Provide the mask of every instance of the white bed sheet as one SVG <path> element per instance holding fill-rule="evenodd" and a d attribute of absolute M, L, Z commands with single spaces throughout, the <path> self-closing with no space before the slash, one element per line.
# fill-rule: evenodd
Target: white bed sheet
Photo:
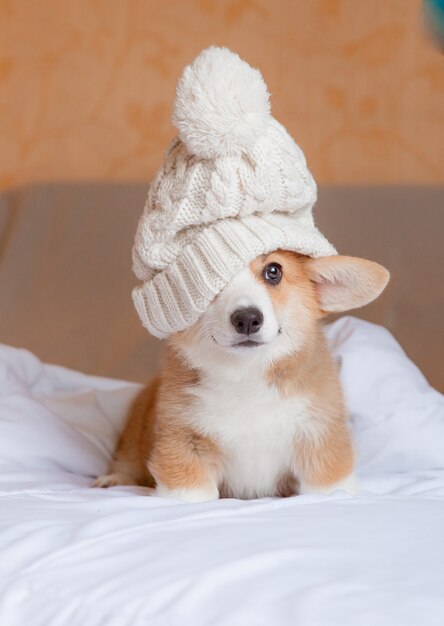
<path fill-rule="evenodd" d="M 89 489 L 91 477 L 105 470 L 127 407 L 138 387 L 129 383 L 91 377 L 59 367 L 44 365 L 28 352 L 0 346 L 0 625 L 5 626 L 135 626 L 148 624 L 158 626 L 288 626 L 356 626 L 441 626 L 444 622 L 444 397 L 430 387 L 387 330 L 349 317 L 336 322 L 325 330 L 341 363 L 341 374 L 351 414 L 351 424 L 358 452 L 359 495 L 352 498 L 340 491 L 330 496 L 308 495 L 290 498 L 249 501 L 226 500 L 192 505 L 147 496 L 144 488 Z"/>

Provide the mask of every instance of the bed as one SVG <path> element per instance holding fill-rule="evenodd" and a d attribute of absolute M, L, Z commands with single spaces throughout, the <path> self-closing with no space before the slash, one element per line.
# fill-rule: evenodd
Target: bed
<path fill-rule="evenodd" d="M 345 317 L 325 328 L 331 347 L 339 360 L 358 457 L 359 494 L 353 498 L 340 491 L 329 496 L 311 495 L 250 501 L 226 500 L 192 505 L 155 497 L 142 487 L 122 487 L 103 490 L 90 488 L 93 477 L 105 471 L 128 404 L 139 387 L 133 383 L 87 375 L 58 366 L 44 365 L 31 352 L 6 346 L 0 347 L 0 507 L 0 623 L 9 626 L 115 625 L 272 626 L 295 624 L 299 626 L 337 625 L 442 626 L 444 609 L 444 397 L 433 389 L 387 330 L 356 318 Z"/>
<path fill-rule="evenodd" d="M 444 390 L 442 314 L 444 307 L 442 281 L 443 188 L 321 188 L 317 222 L 342 252 L 370 257 L 392 269 L 392 284 L 382 298 L 361 312 L 369 321 L 345 316 L 324 328 L 340 366 L 358 462 L 359 491 L 355 498 L 339 491 L 329 496 L 313 495 L 249 501 L 227 500 L 192 505 L 156 497 L 141 487 L 91 489 L 93 478 L 105 471 L 128 406 L 142 382 L 156 370 L 163 348 L 140 327 L 129 296 L 133 281 L 128 253 L 147 185 L 89 185 L 61 184 L 32 186 L 0 194 L 0 420 L 0 624 L 7 626 L 134 626 L 150 624 L 157 626 L 345 626 L 442 626 L 444 616 L 444 396 L 433 387 Z"/>

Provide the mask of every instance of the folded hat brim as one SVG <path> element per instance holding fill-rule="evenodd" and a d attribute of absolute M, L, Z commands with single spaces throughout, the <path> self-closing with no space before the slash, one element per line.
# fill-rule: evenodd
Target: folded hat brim
<path fill-rule="evenodd" d="M 133 300 L 142 323 L 151 334 L 159 338 L 165 338 L 175 332 L 186 329 L 196 322 L 209 305 L 234 276 L 258 256 L 279 249 L 284 249 L 315 257 L 335 255 L 337 251 L 314 225 L 310 212 L 305 221 L 290 214 L 276 213 L 262 215 L 253 214 L 242 218 L 226 218 L 215 222 L 201 232 L 182 252 L 169 267 L 160 272 L 151 280 L 133 290 Z"/>

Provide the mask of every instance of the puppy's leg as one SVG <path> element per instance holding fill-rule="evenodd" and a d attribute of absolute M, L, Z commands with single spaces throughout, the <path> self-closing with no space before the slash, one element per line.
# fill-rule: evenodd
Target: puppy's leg
<path fill-rule="evenodd" d="M 155 495 L 160 497 L 164 497 L 182 500 L 186 502 L 195 503 L 216 500 L 219 498 L 219 491 L 217 485 L 214 481 L 211 481 L 206 484 L 198 487 L 182 486 L 181 488 L 171 489 L 159 482 L 157 484 Z"/>
<path fill-rule="evenodd" d="M 355 475 L 352 471 L 351 473 L 342 479 L 330 484 L 319 485 L 311 484 L 301 480 L 300 490 L 300 494 L 313 493 L 330 494 L 336 491 L 341 490 L 346 492 L 350 495 L 356 495 L 357 491 L 357 483 Z"/>
<path fill-rule="evenodd" d="M 326 436 L 318 440 L 306 440 L 299 443 L 296 454 L 298 471 L 300 482 L 300 493 L 321 493 L 328 494 L 338 490 L 344 490 L 353 496 L 357 490 L 356 480 L 353 472 L 354 458 L 351 441 L 345 425 L 339 425 Z"/>
<path fill-rule="evenodd" d="M 174 427 L 167 425 L 159 435 L 149 463 L 149 469 L 156 482 L 156 494 L 162 497 L 176 498 L 189 502 L 199 502 L 218 499 L 219 495 L 218 486 L 218 479 L 220 474 L 221 454 L 216 444 L 208 438 L 195 432 L 191 428 L 178 426 Z"/>
<path fill-rule="evenodd" d="M 110 466 L 108 474 L 98 477 L 92 486 L 105 488 L 120 485 L 143 485 L 153 487 L 154 481 L 146 467 L 145 460 L 149 455 L 152 439 L 152 428 L 154 420 L 155 402 L 157 387 L 157 380 L 155 379 L 145 388 L 138 395 L 130 409 L 127 422 L 118 442 L 113 460 Z"/>
<path fill-rule="evenodd" d="M 134 485 L 138 484 L 137 480 L 130 473 L 115 472 L 100 476 L 95 480 L 92 486 L 100 488 L 105 488 L 122 485 Z"/>

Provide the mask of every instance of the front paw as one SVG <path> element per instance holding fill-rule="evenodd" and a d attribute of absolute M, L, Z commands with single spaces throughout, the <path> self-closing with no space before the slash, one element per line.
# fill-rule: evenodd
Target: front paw
<path fill-rule="evenodd" d="M 107 488 L 116 486 L 131 485 L 137 485 L 136 481 L 130 476 L 122 473 L 110 473 L 112 474 L 103 475 L 98 477 L 93 484 L 92 487 L 99 488 Z"/>
<path fill-rule="evenodd" d="M 337 482 L 325 485 L 314 485 L 304 481 L 301 481 L 300 490 L 300 494 L 317 493 L 328 495 L 336 491 L 344 491 L 353 496 L 357 494 L 357 485 L 356 476 L 352 473 Z"/>
<path fill-rule="evenodd" d="M 172 498 L 172 499 L 181 500 L 185 502 L 194 503 L 216 500 L 219 498 L 219 492 L 217 486 L 212 485 L 197 487 L 184 487 L 171 489 L 160 483 L 157 484 L 154 495 L 161 497 Z"/>

